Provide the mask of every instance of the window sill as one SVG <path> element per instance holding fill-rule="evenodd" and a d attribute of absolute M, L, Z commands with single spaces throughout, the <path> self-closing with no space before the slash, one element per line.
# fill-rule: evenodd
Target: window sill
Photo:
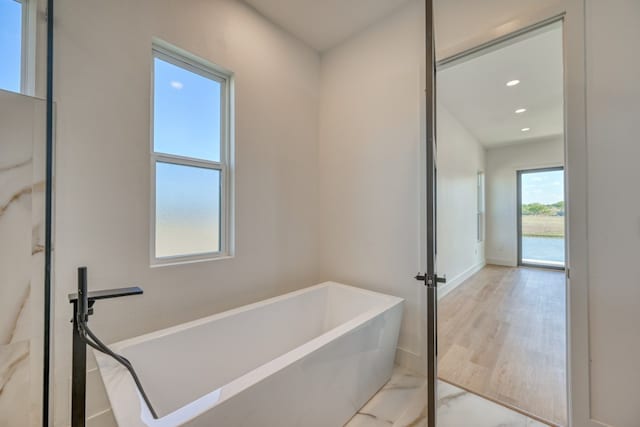
<path fill-rule="evenodd" d="M 235 258 L 235 255 L 223 255 L 219 256 L 211 256 L 199 258 L 193 258 L 179 259 L 163 261 L 158 261 L 152 262 L 150 266 L 152 269 L 170 266 L 178 266 L 199 263 L 210 262 L 214 261 L 227 260 Z"/>

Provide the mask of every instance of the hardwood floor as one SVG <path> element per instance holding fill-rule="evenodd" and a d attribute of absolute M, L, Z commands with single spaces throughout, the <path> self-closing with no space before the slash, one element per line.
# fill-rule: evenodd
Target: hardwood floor
<path fill-rule="evenodd" d="M 438 327 L 439 331 L 439 377 L 443 380 L 556 425 L 566 426 L 566 324 L 565 279 L 564 272 L 542 269 L 487 266 L 439 301 Z"/>

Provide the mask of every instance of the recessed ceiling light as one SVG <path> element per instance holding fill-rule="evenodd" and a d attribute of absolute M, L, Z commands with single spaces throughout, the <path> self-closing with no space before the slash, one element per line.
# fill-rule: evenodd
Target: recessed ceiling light
<path fill-rule="evenodd" d="M 527 109 L 525 108 L 520 108 L 516 110 L 515 111 L 516 114 L 521 114 L 527 111 Z"/>
<path fill-rule="evenodd" d="M 516 80 L 507 81 L 506 86 L 511 87 L 515 86 L 519 84 L 520 84 L 520 80 Z"/>
<path fill-rule="evenodd" d="M 522 128 L 521 131 L 524 132 L 528 132 L 532 129 L 528 127 L 524 127 L 526 128 Z"/>
<path fill-rule="evenodd" d="M 183 88 L 183 83 L 179 81 L 171 81 L 170 84 L 172 88 L 179 90 Z"/>

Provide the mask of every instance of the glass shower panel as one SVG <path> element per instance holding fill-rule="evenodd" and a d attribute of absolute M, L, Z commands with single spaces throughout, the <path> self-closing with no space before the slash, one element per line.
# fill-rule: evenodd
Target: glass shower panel
<path fill-rule="evenodd" d="M 0 90 L 0 426 L 41 426 L 43 338 L 44 229 L 45 147 L 45 104 L 42 100 Z"/>

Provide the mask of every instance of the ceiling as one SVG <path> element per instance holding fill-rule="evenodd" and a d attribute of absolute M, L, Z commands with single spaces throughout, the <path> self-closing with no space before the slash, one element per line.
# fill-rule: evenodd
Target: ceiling
<path fill-rule="evenodd" d="M 331 48 L 337 45 L 390 13 L 408 1 L 406 0 L 244 0 L 263 15 L 300 39 L 313 48 L 321 52 Z"/>
<path fill-rule="evenodd" d="M 438 99 L 485 147 L 492 147 L 525 142 L 563 134 L 563 80 L 562 29 L 560 24 L 555 24 L 491 48 L 444 68 L 438 72 Z M 409 0 L 243 0 L 270 20 L 321 53 L 337 45 L 398 9 Z M 517 78 L 522 83 L 513 87 L 506 87 L 506 82 Z M 514 113 L 517 108 L 526 108 L 527 112 L 520 114 Z M 522 128 L 531 128 L 529 132 L 521 132 Z"/>
<path fill-rule="evenodd" d="M 510 42 L 454 65 L 444 67 L 437 75 L 439 100 L 450 113 L 487 148 L 540 139 L 563 134 L 564 123 L 563 112 L 563 77 L 562 30 L 560 25 L 554 25 L 528 35 L 522 39 Z M 521 80 L 520 84 L 507 88 L 506 81 Z M 526 113 L 516 114 L 515 109 L 526 108 Z M 522 132 L 522 128 L 531 128 L 529 132 Z"/>

